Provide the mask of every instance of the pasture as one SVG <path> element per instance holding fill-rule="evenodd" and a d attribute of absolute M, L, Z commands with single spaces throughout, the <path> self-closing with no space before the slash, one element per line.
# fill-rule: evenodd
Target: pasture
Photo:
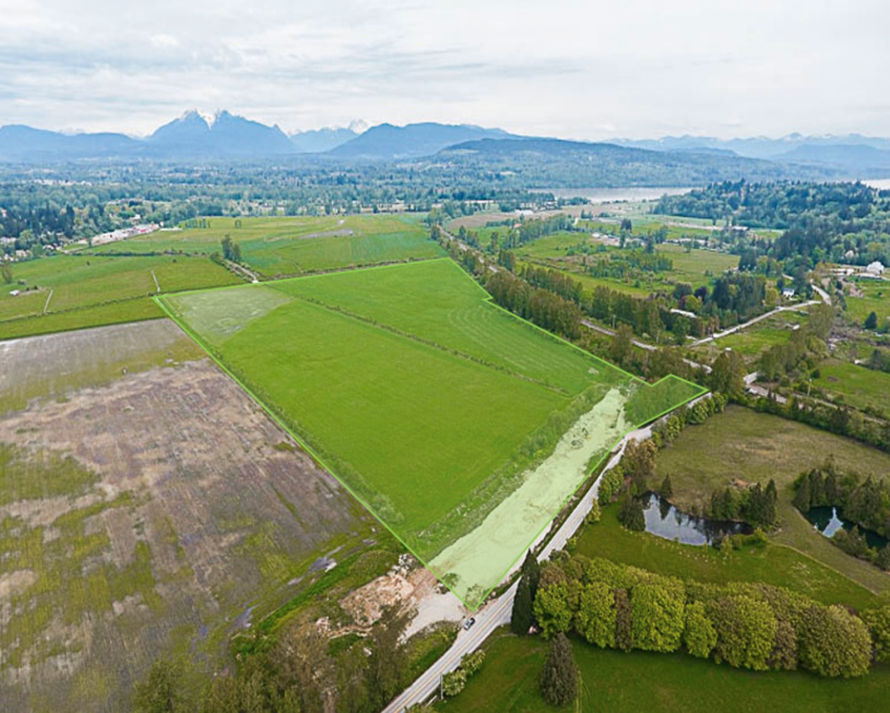
<path fill-rule="evenodd" d="M 871 312 L 875 312 L 878 318 L 878 325 L 886 325 L 890 319 L 890 281 L 884 280 L 864 280 L 860 279 L 853 282 L 856 294 L 849 294 L 845 297 L 846 305 L 846 314 L 849 319 L 861 327 Z"/>
<path fill-rule="evenodd" d="M 562 487 L 552 488 L 550 506 L 537 508 L 534 522 L 490 564 L 491 587 L 585 478 L 590 468 L 618 439 L 625 408 L 643 421 L 698 394 L 700 388 L 671 378 L 654 388 L 491 304 L 483 290 L 451 260 L 439 260 L 292 279 L 230 289 L 165 296 L 160 300 L 212 354 L 314 452 L 364 504 L 426 563 L 478 527 L 531 476 L 529 470 L 545 461 L 574 423 L 603 403 L 611 406 L 580 438 L 595 447 Z M 465 597 L 476 583 L 465 581 L 458 594 Z M 600 431 L 610 434 L 608 443 L 596 440 Z"/>
<path fill-rule="evenodd" d="M 822 390 L 830 395 L 833 401 L 845 403 L 857 409 L 890 415 L 890 374 L 870 369 L 864 366 L 829 358 L 818 365 L 819 378 L 813 380 L 813 386 Z"/>
<path fill-rule="evenodd" d="M 4 368 L 0 372 L 0 692 L 4 712 L 129 710 L 132 688 L 158 655 L 184 655 L 195 664 L 191 687 L 201 686 L 206 670 L 226 664 L 228 636 L 248 626 L 255 607 L 257 617 L 293 599 L 318 578 L 311 564 L 326 553 L 340 559 L 359 551 L 373 534 L 372 521 L 331 476 L 321 469 L 171 321 L 159 320 L 143 324 L 100 328 L 0 344 Z"/>
<path fill-rule="evenodd" d="M 212 253 L 221 251 L 221 240 L 228 236 L 241 247 L 243 261 L 262 275 L 269 278 L 335 269 L 437 257 L 443 255 L 441 248 L 429 238 L 429 231 L 416 214 L 401 215 L 380 214 L 344 216 L 236 218 L 210 217 L 184 223 L 179 230 L 162 231 L 88 249 L 88 253 L 113 254 L 126 253 L 171 253 L 208 256 Z"/>
<path fill-rule="evenodd" d="M 236 284 L 243 280 L 206 258 L 174 256 L 118 257 L 70 255 L 56 255 L 13 265 L 14 287 L 23 293 L 13 297 L 8 289 L 0 292 L 0 339 L 158 317 L 163 315 L 147 297 L 158 293 Z"/>

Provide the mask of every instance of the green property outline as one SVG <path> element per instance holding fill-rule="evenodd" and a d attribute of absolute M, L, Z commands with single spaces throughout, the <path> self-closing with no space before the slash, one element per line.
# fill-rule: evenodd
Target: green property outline
<path fill-rule="evenodd" d="M 635 425 L 627 431 L 603 454 L 576 488 L 570 492 L 550 518 L 534 535 L 498 579 L 497 583 L 482 595 L 478 603 L 470 605 L 438 576 L 430 567 L 376 512 L 372 507 L 345 482 L 325 460 L 268 405 L 261 399 L 237 376 L 226 366 L 210 344 L 196 333 L 164 300 L 168 297 L 178 297 L 226 290 L 245 289 L 259 286 L 275 288 L 273 283 L 328 277 L 342 272 L 312 274 L 238 285 L 220 286 L 151 296 L 163 312 L 203 349 L 212 360 L 250 396 L 252 400 L 266 412 L 280 428 L 288 434 L 386 529 L 395 537 L 398 542 L 445 585 L 471 613 L 477 611 L 536 541 L 553 523 L 568 503 L 583 487 L 591 474 L 595 473 L 620 443 L 632 433 L 648 424 L 653 423 L 674 410 L 708 393 L 708 389 L 676 375 L 668 375 L 652 384 L 554 334 L 494 303 L 492 296 L 460 267 L 451 257 L 446 257 L 356 268 L 347 272 L 407 268 L 429 262 L 447 261 L 484 294 L 484 300 L 511 317 L 576 350 L 604 365 L 615 370 L 647 388 L 654 388 L 666 380 L 677 380 L 695 388 L 696 394 L 639 424 Z"/>

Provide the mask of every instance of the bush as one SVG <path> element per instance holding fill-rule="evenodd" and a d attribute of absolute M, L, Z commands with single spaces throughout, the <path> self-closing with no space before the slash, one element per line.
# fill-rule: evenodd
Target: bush
<path fill-rule="evenodd" d="M 699 658 L 708 658 L 717 642 L 717 633 L 708 615 L 704 604 L 700 602 L 693 602 L 686 606 L 686 623 L 683 635 L 683 642 L 688 652 L 692 655 Z"/>
<path fill-rule="evenodd" d="M 840 606 L 826 607 L 815 605 L 806 610 L 798 628 L 801 666 L 822 676 L 850 678 L 865 675 L 869 669 L 872 642 L 867 628 L 863 621 Z"/>
<path fill-rule="evenodd" d="M 761 671 L 768 669 L 767 661 L 774 648 L 776 638 L 777 620 L 769 606 L 765 603 L 743 594 L 721 598 L 710 606 L 708 611 L 717 632 L 717 642 L 714 650 L 715 658 L 718 662 L 724 660 L 732 666 Z"/>
<path fill-rule="evenodd" d="M 862 616 L 863 620 L 869 628 L 874 643 L 875 651 L 875 660 L 881 662 L 890 662 L 890 603 L 880 608 L 864 612 Z"/>
<path fill-rule="evenodd" d="M 672 652 L 679 648 L 684 630 L 685 594 L 682 586 L 659 582 L 650 584 L 642 583 L 634 587 L 631 594 L 632 635 L 634 647 L 647 651 Z"/>
<path fill-rule="evenodd" d="M 534 614 L 543 637 L 548 639 L 556 634 L 567 632 L 571 627 L 573 616 L 573 612 L 569 605 L 569 586 L 567 582 L 560 582 L 547 586 L 541 581 L 534 603 Z"/>
<path fill-rule="evenodd" d="M 578 611 L 575 615 L 574 628 L 589 643 L 594 644 L 602 648 L 615 648 L 616 611 L 614 594 L 609 586 L 601 582 L 594 582 L 584 586 L 580 595 Z"/>

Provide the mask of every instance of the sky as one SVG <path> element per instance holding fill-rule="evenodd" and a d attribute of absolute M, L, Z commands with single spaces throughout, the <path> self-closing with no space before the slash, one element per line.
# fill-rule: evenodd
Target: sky
<path fill-rule="evenodd" d="M 883 0 L 747 0 L 733 3 L 717 0 L 349 0 L 151 0 L 0 0 L 0 124 L 20 123 L 63 131 L 119 131 L 142 136 L 192 108 L 210 114 L 221 108 L 292 132 L 362 120 L 368 124 L 431 121 L 497 126 L 519 133 L 577 139 L 638 138 L 693 134 L 725 138 L 763 135 L 851 133 L 890 137 L 890 42 L 890 4 Z"/>

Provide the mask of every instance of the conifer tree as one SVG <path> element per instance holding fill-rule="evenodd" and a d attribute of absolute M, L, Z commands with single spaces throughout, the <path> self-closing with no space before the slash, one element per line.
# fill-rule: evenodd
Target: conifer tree
<path fill-rule="evenodd" d="M 577 698 L 579 686 L 577 668 L 575 664 L 571 645 L 565 634 L 560 633 L 553 640 L 541 675 L 540 684 L 542 695 L 547 702 L 555 706 L 564 706 Z"/>

